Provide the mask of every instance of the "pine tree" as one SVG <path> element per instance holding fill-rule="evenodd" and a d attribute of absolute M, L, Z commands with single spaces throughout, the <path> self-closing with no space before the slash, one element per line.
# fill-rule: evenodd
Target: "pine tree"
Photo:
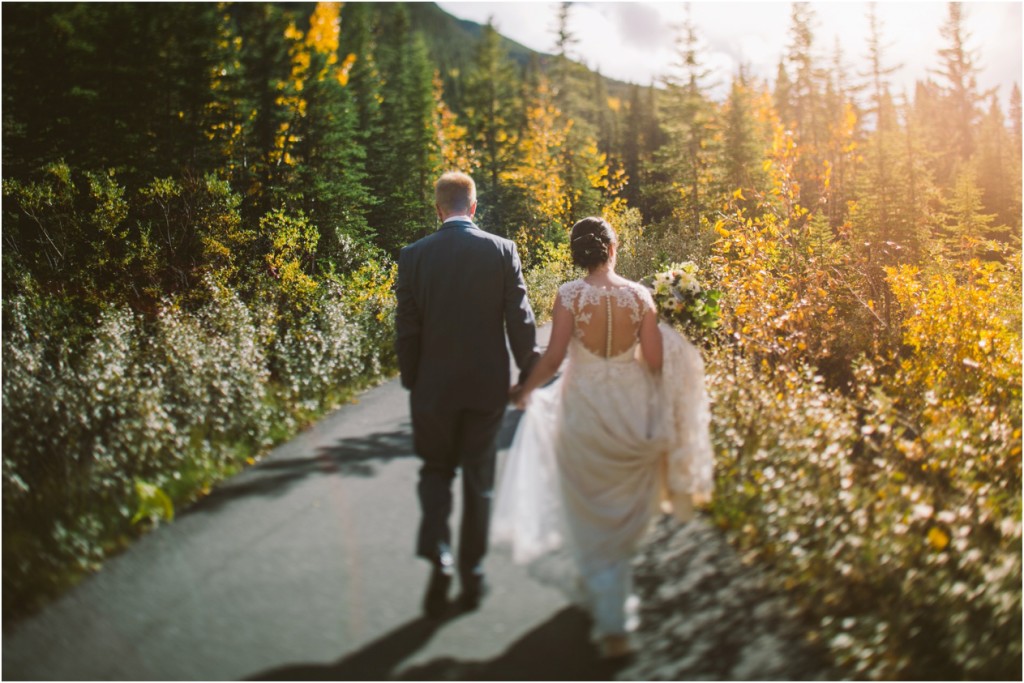
<path fill-rule="evenodd" d="M 1010 115 L 1012 136 L 1014 142 L 1016 155 L 1020 156 L 1022 149 L 1022 116 L 1021 91 L 1019 86 L 1016 82 L 1012 89 L 1010 99 Z"/>
<path fill-rule="evenodd" d="M 631 206 L 639 208 L 644 179 L 643 175 L 647 161 L 644 130 L 645 126 L 645 113 L 643 109 L 644 100 L 641 96 L 640 86 L 633 84 L 630 88 L 630 97 L 626 108 L 622 151 L 623 167 L 628 180 L 623 196 Z"/>
<path fill-rule="evenodd" d="M 875 287 L 881 287 L 882 267 L 896 263 L 910 254 L 897 252 L 906 241 L 891 233 L 896 231 L 891 213 L 897 209 L 895 189 L 893 185 L 894 166 L 901 153 L 898 148 L 896 111 L 892 101 L 888 78 L 898 67 L 886 65 L 885 51 L 888 47 L 882 36 L 882 27 L 875 4 L 868 7 L 868 54 L 869 70 L 865 75 L 869 92 L 867 113 L 873 118 L 874 131 L 864 146 L 864 163 L 855 188 L 856 208 L 853 218 L 854 241 L 864 253 L 866 261 L 870 264 Z"/>
<path fill-rule="evenodd" d="M 287 194 L 319 230 L 318 256 L 337 264 L 347 255 L 344 236 L 361 240 L 367 237 L 366 211 L 368 199 L 364 186 L 363 151 L 355 135 L 356 111 L 352 96 L 347 87 L 349 72 L 355 58 L 339 59 L 340 8 L 333 3 L 318 3 L 308 20 L 308 30 L 292 47 L 293 70 L 290 83 L 292 116 L 289 130 L 295 141 L 287 146 L 285 163 L 294 167 Z"/>
<path fill-rule="evenodd" d="M 722 142 L 716 175 L 718 179 L 718 193 L 723 199 L 731 198 L 743 208 L 745 215 L 751 216 L 758 202 L 756 196 L 768 192 L 768 178 L 763 166 L 765 156 L 766 134 L 756 117 L 755 94 L 745 68 L 741 68 L 731 83 L 730 92 L 722 113 Z"/>
<path fill-rule="evenodd" d="M 849 84 L 840 44 L 837 38 L 831 70 L 827 74 L 826 89 L 823 98 L 824 108 L 823 117 L 826 123 L 825 136 L 822 146 L 825 168 L 822 190 L 823 211 L 828 217 L 829 224 L 835 229 L 845 221 L 847 202 L 853 191 L 848 184 L 855 173 L 858 151 L 862 138 L 861 122 L 863 117 L 856 103 L 856 94 L 862 88 Z"/>
<path fill-rule="evenodd" d="M 567 138 L 560 152 L 560 169 L 561 181 L 566 192 L 564 218 L 567 227 L 585 216 L 599 213 L 601 197 L 598 187 L 600 171 L 606 160 L 598 150 L 595 126 L 588 116 L 593 114 L 584 95 L 588 82 L 586 69 L 572 59 L 573 46 L 578 43 L 578 39 L 569 27 L 570 7 L 572 3 L 564 2 L 560 6 L 556 30 L 555 58 L 551 79 L 553 103 L 567 125 Z"/>
<path fill-rule="evenodd" d="M 662 203 L 659 214 L 667 209 L 679 223 L 684 235 L 694 236 L 700 231 L 702 216 L 706 222 L 711 202 L 709 185 L 712 160 L 717 152 L 715 142 L 717 124 L 715 106 L 705 97 L 711 71 L 701 62 L 702 46 L 689 10 L 677 36 L 676 59 L 672 72 L 665 77 L 664 116 L 667 143 L 655 154 L 658 171 L 664 180 L 655 190 Z"/>
<path fill-rule="evenodd" d="M 773 97 L 775 109 L 779 118 L 786 126 L 790 127 L 794 126 L 793 88 L 792 83 L 785 65 L 785 60 L 781 59 L 778 65 L 777 70 Z"/>
<path fill-rule="evenodd" d="M 514 160 L 522 107 L 519 100 L 520 85 L 518 75 L 501 44 L 499 34 L 489 22 L 484 28 L 474 56 L 474 61 L 466 76 L 463 93 L 464 119 L 470 138 L 479 154 L 480 171 L 476 179 L 479 205 L 478 220 L 481 226 L 490 231 L 505 234 L 507 230 L 505 204 L 509 200 L 499 181 Z"/>
<path fill-rule="evenodd" d="M 239 82 L 236 90 L 238 97 L 236 101 L 243 130 L 235 154 L 233 182 L 245 199 L 243 203 L 243 216 L 253 223 L 272 209 L 280 207 L 284 200 L 286 168 L 281 168 L 284 160 L 282 151 L 285 146 L 291 113 L 283 93 L 291 77 L 292 65 L 289 48 L 295 37 L 285 40 L 294 17 L 276 6 L 268 4 L 241 4 L 233 7 L 238 42 Z"/>
<path fill-rule="evenodd" d="M 823 113 L 821 75 L 815 64 L 814 28 L 816 16 L 810 3 L 792 3 L 790 35 L 785 61 L 788 68 L 793 73 L 789 100 L 790 118 L 795 141 L 800 151 L 795 168 L 800 188 L 799 199 L 801 205 L 812 211 L 818 211 L 824 188 L 824 176 L 826 172 L 823 149 L 828 135 Z"/>
<path fill-rule="evenodd" d="M 1009 211 L 1017 220 L 1008 221 L 1009 225 L 1016 226 L 1019 230 L 1021 226 L 1022 204 L 1022 153 L 1022 121 L 1021 92 L 1019 86 L 1015 83 L 1012 89 L 1010 99 L 1010 118 L 1012 143 L 1010 161 L 1013 172 L 1014 187 L 1011 192 L 1012 199 Z"/>
<path fill-rule="evenodd" d="M 962 3 L 949 2 L 947 19 L 940 30 L 941 35 L 947 42 L 947 46 L 939 50 L 942 67 L 937 73 L 945 79 L 946 116 L 944 116 L 946 132 L 943 137 L 945 162 L 941 165 L 940 179 L 951 177 L 959 163 L 968 160 L 975 150 L 976 142 L 973 131 L 975 124 L 979 117 L 978 107 L 986 98 L 977 89 L 978 62 L 977 51 L 966 46 L 971 37 L 964 27 L 964 7 Z"/>
<path fill-rule="evenodd" d="M 4 173 L 31 171 L 62 158 L 74 168 L 115 169 L 122 181 L 137 188 L 154 176 L 170 176 L 187 168 L 201 175 L 215 168 L 219 160 L 205 133 L 211 83 L 218 60 L 219 13 L 214 5 L 188 7 L 178 4 L 161 4 L 145 7 L 127 2 L 98 5 L 64 4 L 13 4 L 4 8 Z"/>
<path fill-rule="evenodd" d="M 367 218 L 379 246 L 394 254 L 407 243 L 426 234 L 436 222 L 431 188 L 438 165 L 437 135 L 433 128 L 433 75 L 422 38 L 412 28 L 407 10 L 401 3 L 382 7 L 374 60 L 381 79 L 379 91 L 379 134 L 366 142 L 367 185 L 377 203 L 369 209 Z"/>
<path fill-rule="evenodd" d="M 959 169 L 952 189 L 946 201 L 944 219 L 939 231 L 939 237 L 942 243 L 941 251 L 954 260 L 966 261 L 986 255 L 998 245 L 992 244 L 993 239 L 1007 240 L 1008 229 L 1003 225 L 993 225 L 997 215 L 983 213 L 984 207 L 982 192 L 977 183 L 976 172 L 971 164 L 965 164 Z"/>
<path fill-rule="evenodd" d="M 1003 112 L 994 93 L 988 111 L 977 127 L 976 161 L 978 170 L 978 184 L 982 191 L 985 211 L 995 215 L 997 223 L 1020 228 L 1020 195 L 1018 191 L 1020 168 L 1019 155 L 1014 155 L 1015 146 L 1011 132 L 1006 126 Z"/>

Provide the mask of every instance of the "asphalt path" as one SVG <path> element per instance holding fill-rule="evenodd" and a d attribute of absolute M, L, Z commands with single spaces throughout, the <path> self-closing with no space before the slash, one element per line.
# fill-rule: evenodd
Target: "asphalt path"
<path fill-rule="evenodd" d="M 40 613 L 3 631 L 2 675 L 5 680 L 184 680 L 295 679 L 370 680 L 393 678 L 441 678 L 535 680 L 608 678 L 587 638 L 588 620 L 559 593 L 532 580 L 500 552 L 491 553 L 486 564 L 492 591 L 479 610 L 436 622 L 421 618 L 421 604 L 429 567 L 412 555 L 419 514 L 415 491 L 419 464 L 412 451 L 407 394 L 394 379 L 362 394 L 355 403 L 341 407 L 179 515 L 174 522 L 154 530 Z M 510 409 L 500 439 L 506 449 L 519 415 Z"/>

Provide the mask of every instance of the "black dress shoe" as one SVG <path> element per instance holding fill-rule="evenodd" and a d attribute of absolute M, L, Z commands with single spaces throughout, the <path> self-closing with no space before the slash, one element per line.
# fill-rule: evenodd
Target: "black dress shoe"
<path fill-rule="evenodd" d="M 471 576 L 461 578 L 462 590 L 459 596 L 458 601 L 459 606 L 462 610 L 469 611 L 476 610 L 479 606 L 489 590 L 489 586 L 482 575 L 469 575 Z"/>
<path fill-rule="evenodd" d="M 452 579 L 452 573 L 450 568 L 434 565 L 424 599 L 424 610 L 427 617 L 432 618 L 438 618 L 444 616 L 449 607 L 448 594 Z"/>

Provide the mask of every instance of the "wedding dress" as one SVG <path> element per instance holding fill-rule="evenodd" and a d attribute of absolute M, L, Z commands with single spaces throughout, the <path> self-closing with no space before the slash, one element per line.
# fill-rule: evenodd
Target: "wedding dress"
<path fill-rule="evenodd" d="M 672 500 L 682 520 L 711 495 L 713 459 L 708 430 L 710 416 L 700 352 L 672 327 L 661 323 L 664 361 L 660 375 L 651 372 L 641 358 L 639 343 L 640 322 L 646 310 L 656 310 L 648 289 L 635 283 L 602 289 L 578 279 L 560 287 L 557 302 L 573 314 L 574 330 L 562 376 L 533 394 L 505 459 L 497 490 L 492 521 L 492 543 L 510 548 L 515 562 L 528 565 L 535 577 L 562 588 L 571 598 L 591 611 L 597 636 L 624 634 L 636 628 L 636 599 L 631 594 L 631 558 L 660 505 Z"/>

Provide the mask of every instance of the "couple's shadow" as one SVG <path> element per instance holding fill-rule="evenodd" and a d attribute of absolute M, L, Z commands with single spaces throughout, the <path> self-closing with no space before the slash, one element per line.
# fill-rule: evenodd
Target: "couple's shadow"
<path fill-rule="evenodd" d="M 580 609 L 566 607 L 516 641 L 502 655 L 490 660 L 459 660 L 449 657 L 442 657 L 399 671 L 401 663 L 427 644 L 436 632 L 443 628 L 445 623 L 421 618 L 409 622 L 363 648 L 331 664 L 301 664 L 284 666 L 259 673 L 248 680 L 501 680 L 608 680 L 614 677 L 617 666 L 601 660 L 589 638 L 590 620 Z"/>

